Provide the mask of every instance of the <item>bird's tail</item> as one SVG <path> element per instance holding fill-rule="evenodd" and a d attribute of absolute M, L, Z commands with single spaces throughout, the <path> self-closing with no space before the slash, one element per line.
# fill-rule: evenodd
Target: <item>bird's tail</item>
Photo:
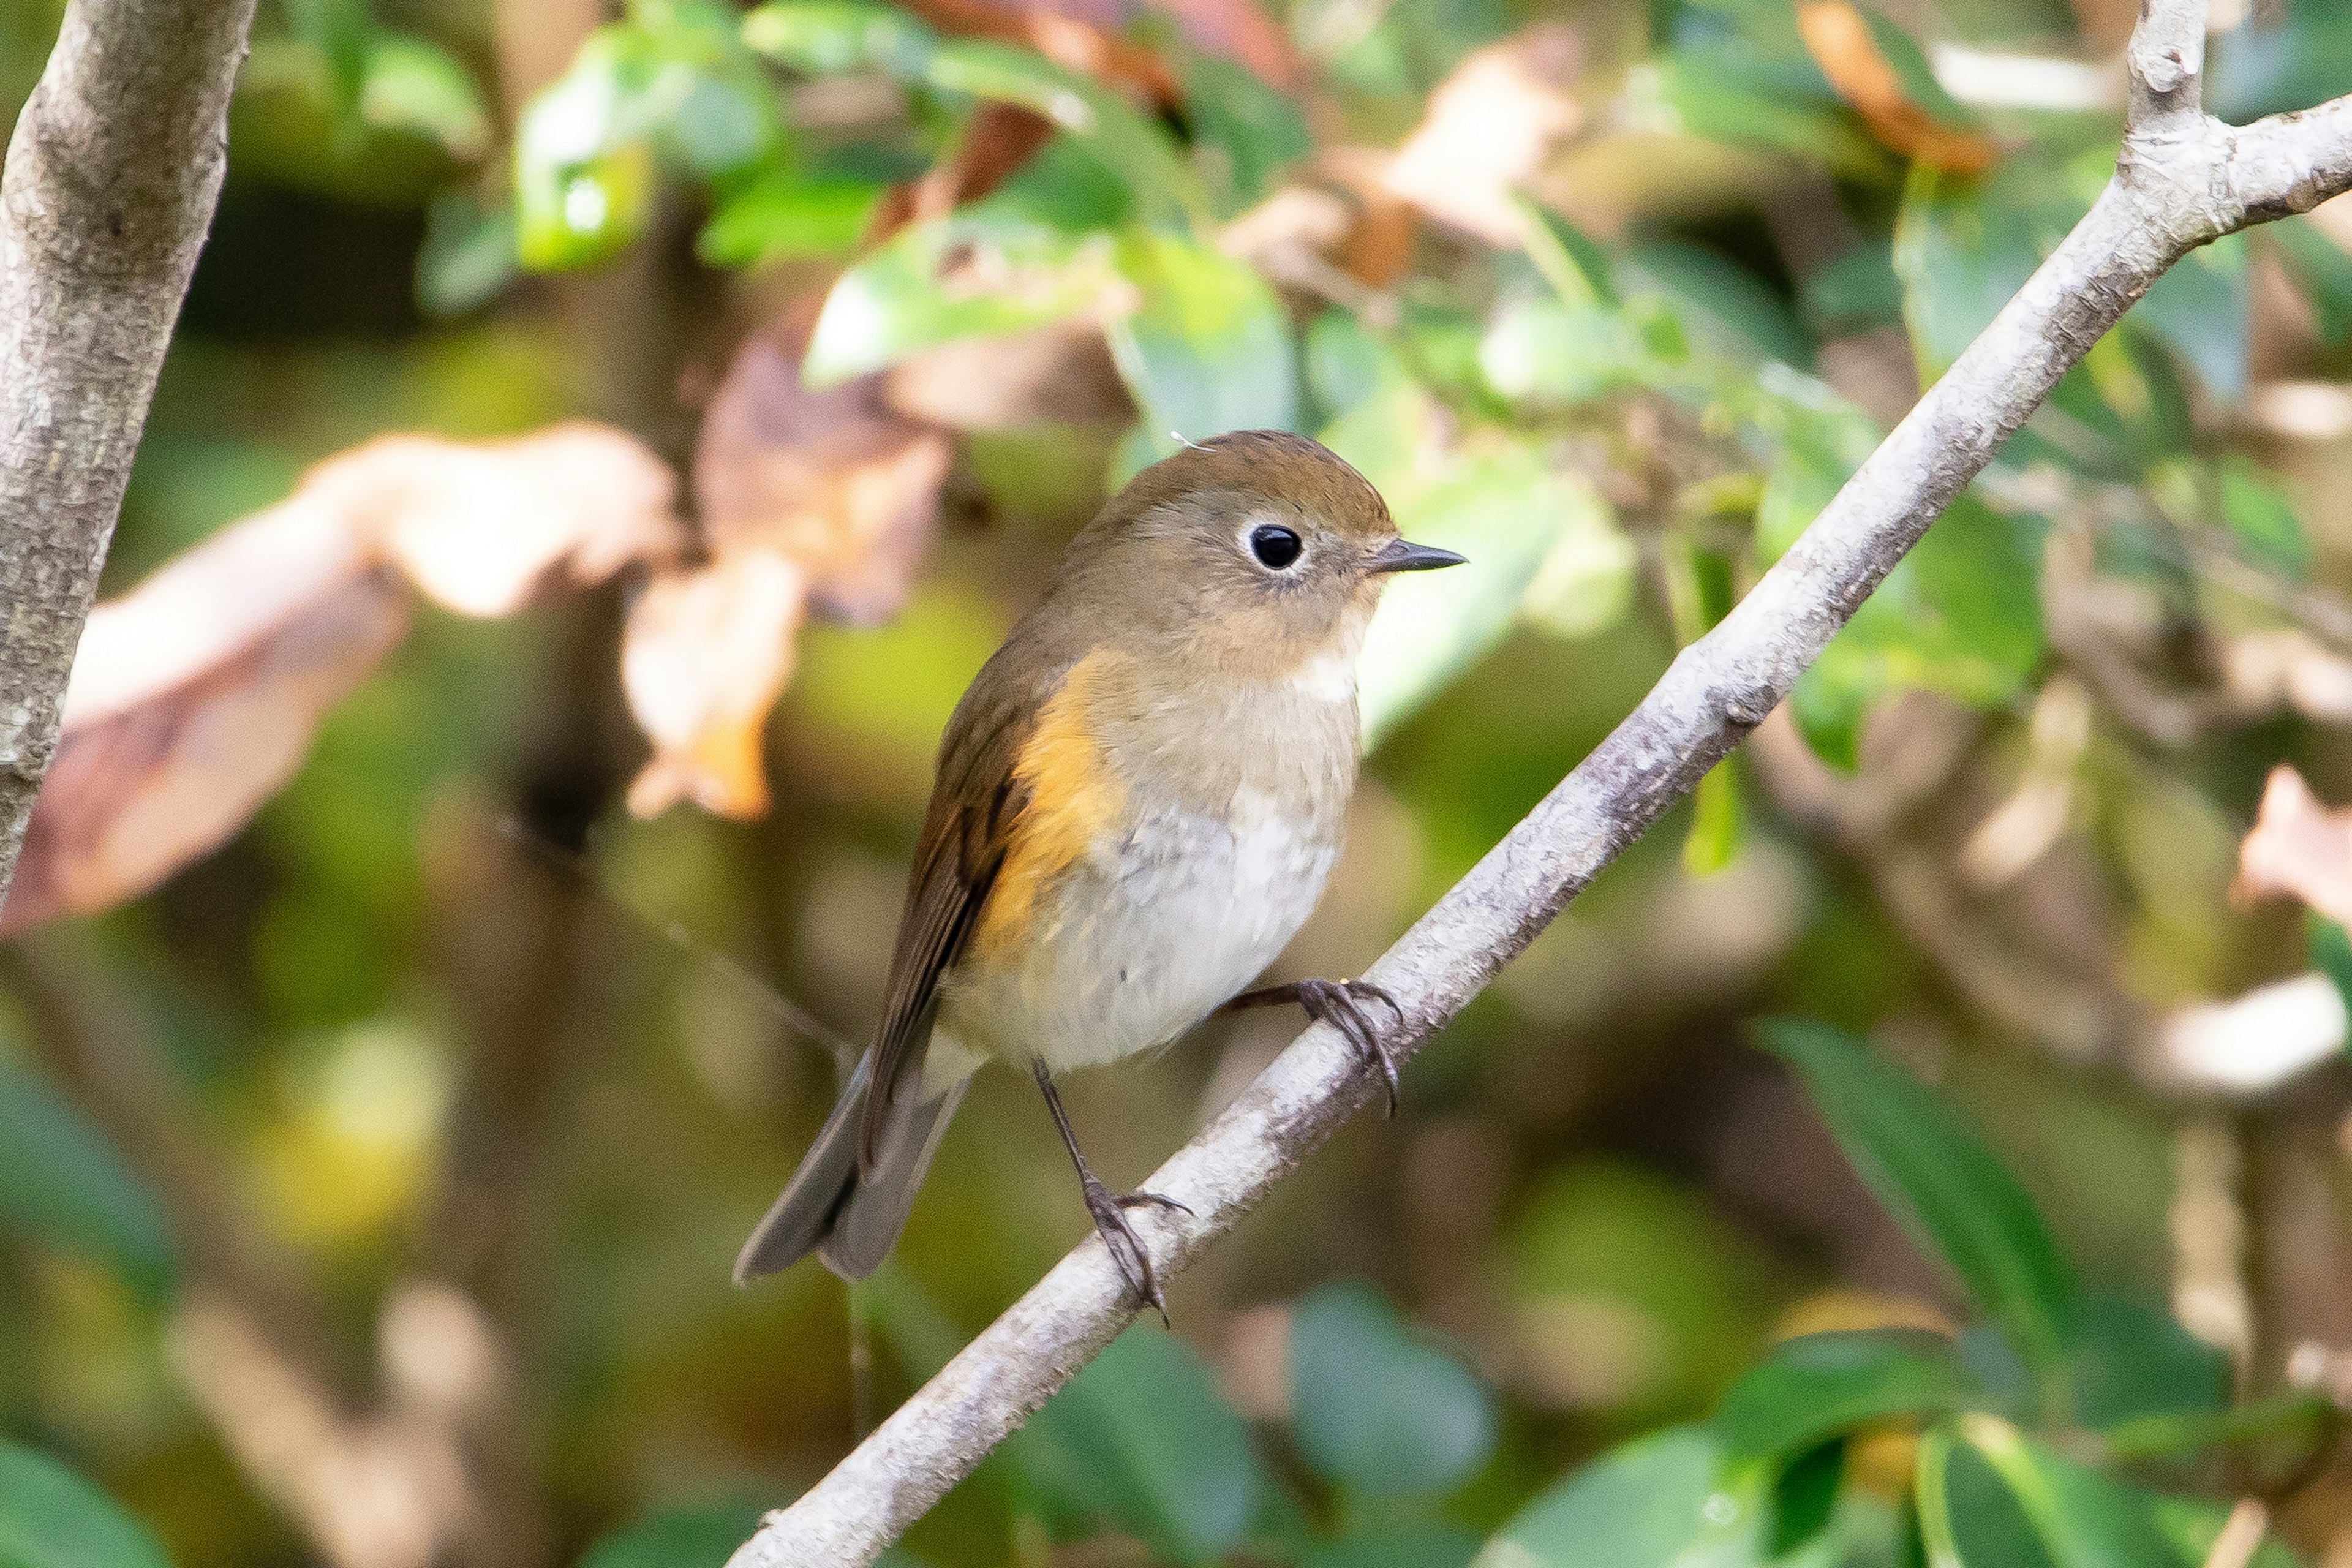
<path fill-rule="evenodd" d="M 861 1174 L 857 1154 L 866 1102 L 871 1088 L 871 1051 L 857 1066 L 818 1137 L 779 1198 L 742 1248 L 733 1269 L 738 1285 L 788 1267 L 814 1250 L 843 1279 L 862 1279 L 880 1265 L 903 1228 L 918 1189 L 970 1079 L 964 1079 L 926 1101 L 911 1082 L 899 1095 L 871 1168 Z"/>

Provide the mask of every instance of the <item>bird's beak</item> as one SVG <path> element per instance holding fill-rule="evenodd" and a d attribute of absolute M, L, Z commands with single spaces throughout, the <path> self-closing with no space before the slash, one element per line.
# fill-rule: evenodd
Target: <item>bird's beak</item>
<path fill-rule="evenodd" d="M 1428 571 L 1466 563 L 1466 557 L 1450 551 L 1415 543 L 1398 537 L 1370 556 L 1369 570 L 1374 574 Z"/>

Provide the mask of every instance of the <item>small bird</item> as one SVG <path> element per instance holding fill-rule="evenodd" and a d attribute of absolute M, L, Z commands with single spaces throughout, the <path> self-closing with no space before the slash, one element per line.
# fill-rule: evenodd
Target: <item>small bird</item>
<path fill-rule="evenodd" d="M 1295 1002 L 1339 1028 L 1395 1092 L 1395 1069 L 1368 1003 L 1402 1016 L 1387 994 L 1360 982 L 1305 981 L 1242 994 L 1312 912 L 1336 860 L 1360 755 L 1355 667 L 1386 575 L 1460 564 L 1461 555 L 1404 541 L 1374 486 L 1320 444 L 1286 433 L 1250 430 L 1192 444 L 1141 471 L 1066 548 L 1049 589 L 974 679 L 948 723 L 889 968 L 879 1029 L 809 1152 L 735 1263 L 739 1285 L 816 1252 L 844 1279 L 872 1273 L 897 1241 L 919 1184 L 974 1070 L 991 1059 L 1032 1069 L 1078 1174 L 1085 1204 L 1135 1297 L 1166 1313 L 1160 1289 L 1126 1211 L 1171 1199 L 1111 1193 L 1090 1170 L 1059 1098 L 1055 1076 L 1162 1047 L 1219 1008 Z"/>

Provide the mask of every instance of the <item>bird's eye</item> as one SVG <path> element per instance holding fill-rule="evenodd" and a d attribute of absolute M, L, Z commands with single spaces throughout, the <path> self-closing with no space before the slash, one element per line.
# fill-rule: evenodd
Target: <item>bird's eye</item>
<path fill-rule="evenodd" d="M 1253 529 L 1248 537 L 1249 548 L 1257 561 L 1270 570 L 1285 571 L 1299 559 L 1303 547 L 1299 535 L 1289 527 L 1266 522 Z"/>

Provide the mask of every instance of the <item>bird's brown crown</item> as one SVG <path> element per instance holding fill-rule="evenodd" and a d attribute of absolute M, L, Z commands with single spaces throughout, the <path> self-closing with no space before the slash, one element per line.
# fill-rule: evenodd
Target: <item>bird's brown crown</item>
<path fill-rule="evenodd" d="M 1396 534 L 1385 500 L 1363 475 L 1318 441 L 1281 430 L 1250 430 L 1229 433 L 1185 445 L 1170 457 L 1139 471 L 1106 510 L 1105 521 L 1116 515 L 1139 520 L 1157 508 L 1195 498 L 1212 501 L 1222 495 L 1245 502 L 1255 498 L 1279 498 L 1337 534 L 1376 545 Z"/>

